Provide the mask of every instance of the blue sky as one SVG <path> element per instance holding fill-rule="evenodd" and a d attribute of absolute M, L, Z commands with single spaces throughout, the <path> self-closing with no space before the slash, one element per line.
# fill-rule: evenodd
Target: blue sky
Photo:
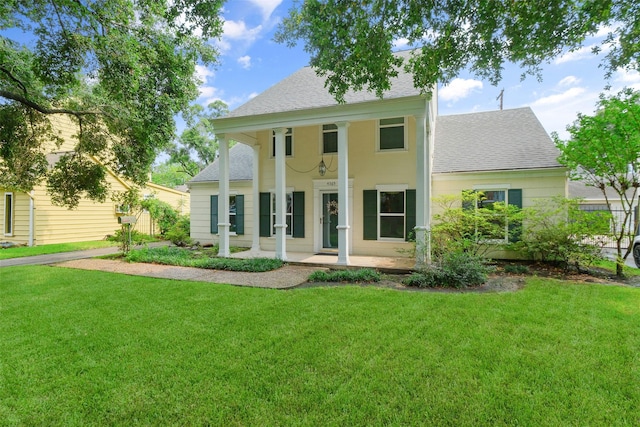
<path fill-rule="evenodd" d="M 605 88 L 604 71 L 599 67 L 600 59 L 591 53 L 589 45 L 597 43 L 606 35 L 608 29 L 603 29 L 599 34 L 587 40 L 587 46 L 579 51 L 566 54 L 552 60 L 543 66 L 542 82 L 531 76 L 520 82 L 521 72 L 517 66 L 507 66 L 503 74 L 503 81 L 496 87 L 465 72 L 448 85 L 439 87 L 439 113 L 443 115 L 495 110 L 499 109 L 499 102 L 496 98 L 504 87 L 504 109 L 530 106 L 548 132 L 557 131 L 563 137 L 567 137 L 565 126 L 575 120 L 578 112 L 589 114 L 593 112 L 598 96 Z M 293 49 L 273 42 L 273 36 L 278 24 L 292 5 L 292 0 L 230 0 L 225 5 L 223 15 L 225 20 L 224 34 L 220 42 L 221 58 L 217 67 L 209 69 L 200 67 L 199 74 L 203 81 L 199 103 L 205 105 L 214 100 L 222 99 L 232 110 L 308 63 L 309 57 L 300 44 Z M 618 71 L 609 82 L 615 92 L 625 86 L 640 89 L 640 76 L 638 72 Z M 398 48 L 404 48 L 402 41 L 398 41 Z"/>

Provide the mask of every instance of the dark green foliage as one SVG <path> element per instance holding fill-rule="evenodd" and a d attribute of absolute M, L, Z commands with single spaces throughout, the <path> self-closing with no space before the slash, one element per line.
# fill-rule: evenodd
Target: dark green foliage
<path fill-rule="evenodd" d="M 152 198 L 140 202 L 140 206 L 148 211 L 152 219 L 156 221 L 159 228 L 160 234 L 164 236 L 177 222 L 179 218 L 179 212 L 167 203 L 157 199 Z"/>
<path fill-rule="evenodd" d="M 454 252 L 445 254 L 436 262 L 422 270 L 414 273 L 402 283 L 408 286 L 423 287 L 467 288 L 480 285 L 486 282 L 489 269 L 484 263 L 483 259 L 466 252 Z"/>
<path fill-rule="evenodd" d="M 323 271 L 316 271 L 311 274 L 308 279 L 311 282 L 341 282 L 356 283 L 379 282 L 381 278 L 380 273 L 373 269 L 361 268 L 363 269 L 353 270 L 347 269 Z"/>
<path fill-rule="evenodd" d="M 211 269 L 222 270 L 252 272 L 261 272 L 274 270 L 282 267 L 284 263 L 280 259 L 264 258 L 238 259 L 232 258 L 223 258 L 213 257 L 206 253 L 175 247 L 161 247 L 157 248 L 147 248 L 130 251 L 126 257 L 127 261 L 134 262 L 142 262 Z"/>
<path fill-rule="evenodd" d="M 71 185 L 61 179 L 62 173 L 48 182 L 48 189 L 57 202 L 73 207 L 82 196 L 104 201 L 105 174 L 106 167 L 140 185 L 147 181 L 150 167 L 157 155 L 168 147 L 175 137 L 175 116 L 189 111 L 191 102 L 198 97 L 198 81 L 194 77 L 197 64 L 212 65 L 219 54 L 211 41 L 222 34 L 221 8 L 223 2 L 219 0 L 144 1 L 122 0 L 90 0 L 82 1 L 52 0 L 10 1 L 0 6 L 0 100 L 0 186 L 28 191 L 40 181 L 49 179 L 43 157 L 46 151 L 55 151 L 46 144 L 59 141 L 54 133 L 56 117 L 67 117 L 78 127 L 73 136 L 73 153 L 84 161 L 67 162 L 64 166 L 71 180 L 81 179 Z M 89 156 L 99 160 L 91 169 L 85 164 Z M 26 45 L 23 31 L 34 36 L 34 41 Z"/>
<path fill-rule="evenodd" d="M 190 217 L 186 215 L 181 215 L 175 223 L 170 228 L 163 236 L 177 246 L 186 246 L 191 244 L 192 240 L 190 237 Z"/>
<path fill-rule="evenodd" d="M 310 55 L 310 65 L 327 78 L 327 88 L 341 102 L 348 90 L 368 89 L 380 96 L 390 87 L 391 81 L 403 67 L 413 74 L 415 86 L 429 92 L 434 84 L 449 82 L 465 69 L 496 84 L 500 81 L 505 63 L 515 63 L 522 69 L 523 77 L 528 74 L 540 76 L 540 64 L 557 56 L 566 49 L 577 49 L 583 45 L 586 37 L 607 26 L 614 28 L 602 44 L 594 47 L 594 51 L 608 51 L 604 65 L 609 75 L 621 67 L 638 68 L 638 43 L 640 6 L 637 1 L 620 0 L 604 1 L 588 1 L 578 0 L 533 2 L 506 0 L 487 1 L 483 0 L 458 1 L 448 0 L 425 2 L 409 0 L 344 1 L 304 0 L 294 4 L 288 17 L 283 20 L 276 36 L 277 41 L 294 45 L 300 40 Z M 415 49 L 410 60 L 404 62 L 392 53 L 394 45 L 400 39 Z"/>
<path fill-rule="evenodd" d="M 521 264 L 506 264 L 504 267 L 504 272 L 508 273 L 519 274 L 528 274 L 530 271 L 529 267 L 525 265 Z"/>
<path fill-rule="evenodd" d="M 156 241 L 158 240 L 146 234 L 140 232 L 136 230 L 131 230 L 131 243 L 134 245 L 139 245 L 150 242 Z M 118 229 L 114 234 L 107 237 L 107 241 L 117 242 L 121 242 L 123 238 L 123 235 L 126 235 L 128 240 L 128 231 L 122 229 Z"/>

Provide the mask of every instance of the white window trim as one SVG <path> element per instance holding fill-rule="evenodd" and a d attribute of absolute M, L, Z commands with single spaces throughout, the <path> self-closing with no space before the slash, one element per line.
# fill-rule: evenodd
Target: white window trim
<path fill-rule="evenodd" d="M 396 116 L 394 117 L 389 117 L 381 119 L 376 119 L 376 152 L 384 153 L 389 152 L 399 152 L 408 150 L 408 121 L 406 116 Z M 403 138 L 404 146 L 403 148 L 385 149 L 381 149 L 380 144 L 380 129 L 383 128 L 400 126 L 398 125 L 380 125 L 380 120 L 387 119 L 392 119 L 395 118 L 403 118 Z"/>
<path fill-rule="evenodd" d="M 271 188 L 268 190 L 271 196 L 270 197 L 270 232 L 271 234 L 269 238 L 275 239 L 276 235 L 273 232 L 273 227 L 275 219 L 274 220 L 275 214 L 274 209 L 273 202 L 276 192 L 274 188 Z M 291 220 L 292 228 L 287 227 L 287 229 L 285 237 L 288 239 L 293 239 L 292 232 L 293 234 L 293 205 L 292 207 Z M 295 191 L 294 187 L 287 187 L 285 190 L 285 194 L 291 194 L 292 205 L 293 203 L 293 192 Z M 285 211 L 285 221 L 288 214 Z"/>
<path fill-rule="evenodd" d="M 330 152 L 328 153 L 324 152 L 324 134 L 327 133 L 338 133 L 337 125 L 334 124 L 336 123 L 325 123 L 319 126 L 320 135 L 319 139 L 320 139 L 319 151 L 321 155 L 338 155 L 338 152 Z M 336 129 L 329 130 L 325 130 L 322 128 L 326 125 L 332 125 L 336 126 Z"/>
<path fill-rule="evenodd" d="M 284 134 L 285 142 L 285 155 L 286 154 L 286 138 L 288 134 L 286 130 L 291 128 L 291 134 L 290 132 L 291 140 L 291 155 L 286 155 L 285 158 L 290 158 L 294 157 L 294 147 L 295 143 L 294 132 L 294 128 L 287 127 Z M 274 142 L 275 134 L 273 130 L 271 132 L 270 147 L 269 145 L 270 157 L 271 159 L 275 159 Z"/>
<path fill-rule="evenodd" d="M 404 205 L 402 214 L 386 214 L 386 216 L 402 216 L 404 227 L 406 227 L 406 204 L 407 200 L 406 191 L 408 188 L 408 184 L 386 185 L 382 185 L 376 185 L 377 195 L 377 240 L 383 242 L 392 242 L 396 243 L 405 241 L 404 235 L 406 234 L 406 229 L 401 238 L 381 237 L 380 234 L 381 226 L 380 222 L 381 218 L 380 205 L 380 198 L 381 192 L 404 192 Z"/>
<path fill-rule="evenodd" d="M 4 207 L 3 218 L 4 222 L 3 231 L 3 235 L 11 238 L 14 234 L 15 226 L 15 197 L 13 192 L 5 192 L 3 202 Z M 7 196 L 11 197 L 11 207 L 10 212 L 7 212 Z M 11 229 L 7 231 L 7 218 L 10 217 Z"/>

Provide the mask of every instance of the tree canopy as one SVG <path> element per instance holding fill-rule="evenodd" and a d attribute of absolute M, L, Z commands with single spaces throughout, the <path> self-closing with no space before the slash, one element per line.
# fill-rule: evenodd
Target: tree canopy
<path fill-rule="evenodd" d="M 623 254 L 622 243 L 625 239 L 632 239 L 635 230 L 631 223 L 634 202 L 637 198 L 640 185 L 640 92 L 625 88 L 616 95 L 607 96 L 601 95 L 596 112 L 592 115 L 579 114 L 575 122 L 567 127 L 570 137 L 569 141 L 563 141 L 554 133 L 555 144 L 561 151 L 560 162 L 570 169 L 570 179 L 577 180 L 601 190 L 611 212 L 612 208 L 607 189 L 611 189 L 624 210 L 624 219 L 613 218 L 618 250 L 618 274 L 622 274 L 623 259 L 627 258 L 631 251 L 630 244 Z"/>
<path fill-rule="evenodd" d="M 136 183 L 145 183 L 151 165 L 158 153 L 167 148 L 175 136 L 175 115 L 185 111 L 198 94 L 195 66 L 215 63 L 218 53 L 209 41 L 220 36 L 223 27 L 219 13 L 224 0 L 7 0 L 0 5 L 0 186 L 27 192 L 44 179 L 55 201 L 73 208 L 82 194 L 103 201 L 109 191 L 104 179 L 106 166 Z M 46 144 L 61 142 L 53 118 L 60 115 L 68 116 L 77 126 L 74 149 L 66 153 L 51 167 L 46 157 Z"/>
<path fill-rule="evenodd" d="M 182 133 L 179 138 L 167 151 L 170 156 L 170 161 L 180 166 L 182 172 L 192 178 L 216 159 L 219 145 L 213 129 L 212 119 L 219 117 L 228 113 L 228 106 L 222 101 L 218 100 L 209 104 L 206 110 L 198 104 L 193 107 L 193 115 L 188 122 L 188 126 Z"/>
<path fill-rule="evenodd" d="M 580 48 L 587 37 L 601 27 L 610 25 L 613 29 L 598 50 L 606 47 L 608 51 L 605 66 L 609 74 L 619 67 L 638 67 L 640 60 L 640 3 L 626 0 L 564 0 L 517 1 L 509 0 L 446 0 L 429 2 L 413 0 L 368 0 L 356 2 L 341 0 L 304 0 L 297 3 L 282 22 L 276 36 L 276 41 L 294 45 L 300 40 L 311 57 L 310 65 L 327 78 L 328 90 L 341 102 L 347 90 L 369 89 L 379 96 L 390 87 L 390 79 L 396 75 L 403 60 L 392 53 L 394 44 L 400 40 L 415 48 L 412 58 L 404 66 L 413 74 L 415 86 L 428 92 L 434 83 L 446 83 L 467 68 L 477 75 L 496 84 L 500 81 L 504 63 L 517 63 L 523 71 L 523 77 L 527 74 L 539 75 L 541 63 L 559 55 L 563 50 Z"/>

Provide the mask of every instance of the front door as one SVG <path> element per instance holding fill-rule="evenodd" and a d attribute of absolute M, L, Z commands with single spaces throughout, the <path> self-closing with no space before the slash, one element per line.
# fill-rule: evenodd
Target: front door
<path fill-rule="evenodd" d="M 337 229 L 338 221 L 338 193 L 322 193 L 322 249 L 331 249 L 338 250 L 338 233 Z"/>

